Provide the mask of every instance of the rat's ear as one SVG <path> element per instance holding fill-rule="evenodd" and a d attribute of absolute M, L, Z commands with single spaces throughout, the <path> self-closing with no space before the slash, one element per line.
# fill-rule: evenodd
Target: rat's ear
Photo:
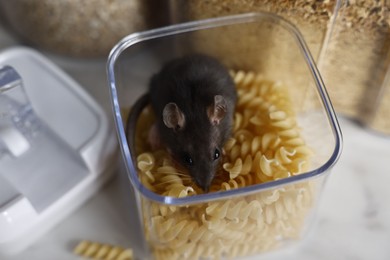
<path fill-rule="evenodd" d="M 174 130 L 179 130 L 183 128 L 185 123 L 185 116 L 176 104 L 177 103 L 169 103 L 164 107 L 163 112 L 163 121 L 165 125 L 169 128 L 171 128 Z"/>
<path fill-rule="evenodd" d="M 212 125 L 218 125 L 220 122 L 224 117 L 227 111 L 227 106 L 226 101 L 223 96 L 219 95 L 215 95 L 217 96 L 214 96 L 214 101 L 212 105 L 208 107 L 207 111 L 208 117 Z"/>

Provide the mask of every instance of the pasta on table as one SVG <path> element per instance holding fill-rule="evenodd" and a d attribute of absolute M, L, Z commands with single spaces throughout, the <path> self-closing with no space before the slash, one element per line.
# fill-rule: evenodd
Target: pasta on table
<path fill-rule="evenodd" d="M 126 249 L 122 247 L 109 244 L 101 243 L 85 240 L 80 241 L 74 249 L 74 253 L 85 258 L 89 258 L 97 260 L 133 260 L 133 253 L 131 249 Z"/>

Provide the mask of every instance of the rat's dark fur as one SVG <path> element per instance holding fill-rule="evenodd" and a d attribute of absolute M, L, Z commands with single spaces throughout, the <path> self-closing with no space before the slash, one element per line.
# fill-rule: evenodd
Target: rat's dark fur
<path fill-rule="evenodd" d="M 234 112 L 237 96 L 234 83 L 227 69 L 215 59 L 205 55 L 192 55 L 173 60 L 165 65 L 159 73 L 153 76 L 150 85 L 150 99 L 152 107 L 157 117 L 157 132 L 161 143 L 165 145 L 171 154 L 182 166 L 186 167 L 196 184 L 207 191 L 215 175 L 216 168 L 220 159 L 217 152 L 222 156 L 222 148 L 231 133 Z M 164 107 L 170 103 L 175 103 L 185 119 L 184 125 L 167 127 L 163 117 Z M 208 109 L 214 105 L 214 98 L 217 94 L 224 98 L 224 116 L 219 120 L 211 121 Z"/>

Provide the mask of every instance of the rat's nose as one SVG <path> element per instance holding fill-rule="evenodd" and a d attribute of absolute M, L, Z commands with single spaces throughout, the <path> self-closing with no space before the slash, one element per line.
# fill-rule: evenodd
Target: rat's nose
<path fill-rule="evenodd" d="M 200 178 L 195 178 L 195 181 L 199 188 L 200 187 L 205 193 L 209 192 L 209 189 L 211 184 L 212 178 L 208 178 L 207 176 L 203 176 Z"/>
<path fill-rule="evenodd" d="M 209 191 L 210 185 L 205 185 L 207 186 L 201 187 L 205 193 L 208 193 Z"/>
<path fill-rule="evenodd" d="M 198 186 L 206 193 L 208 193 L 209 192 L 210 184 L 203 184 L 197 183 Z"/>

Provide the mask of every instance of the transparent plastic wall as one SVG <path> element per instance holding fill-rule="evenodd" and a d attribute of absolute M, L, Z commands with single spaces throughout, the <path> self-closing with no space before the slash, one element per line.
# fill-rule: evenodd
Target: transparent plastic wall
<path fill-rule="evenodd" d="M 116 125 L 127 175 L 130 180 L 129 195 L 137 208 L 131 221 L 132 226 L 139 220 L 143 233 L 136 236 L 139 240 L 145 239 L 146 247 L 134 247 L 136 255 L 141 259 L 216 259 L 257 254 L 282 247 L 302 239 L 312 220 L 325 180 L 341 153 L 341 134 L 336 117 L 317 69 L 302 36 L 294 26 L 282 18 L 268 13 L 255 13 L 198 21 L 135 34 L 126 37 L 112 50 L 108 63 L 108 76 Z M 140 181 L 137 154 L 139 138 L 137 132 L 146 130 L 137 126 L 137 121 L 148 102 L 144 95 L 148 90 L 148 83 L 152 75 L 160 69 L 166 61 L 191 53 L 201 53 L 217 57 L 227 68 L 237 71 L 252 72 L 277 86 L 284 85 L 292 105 L 292 113 L 295 117 L 303 142 L 312 152 L 310 162 L 303 172 L 286 178 L 276 178 L 250 185 L 241 185 L 239 188 L 184 197 L 166 196 L 153 192 Z M 294 135 L 279 138 L 291 141 L 291 145 L 299 146 Z M 280 128 L 274 135 L 284 131 Z M 233 42 L 240 42 L 236 47 Z"/>

